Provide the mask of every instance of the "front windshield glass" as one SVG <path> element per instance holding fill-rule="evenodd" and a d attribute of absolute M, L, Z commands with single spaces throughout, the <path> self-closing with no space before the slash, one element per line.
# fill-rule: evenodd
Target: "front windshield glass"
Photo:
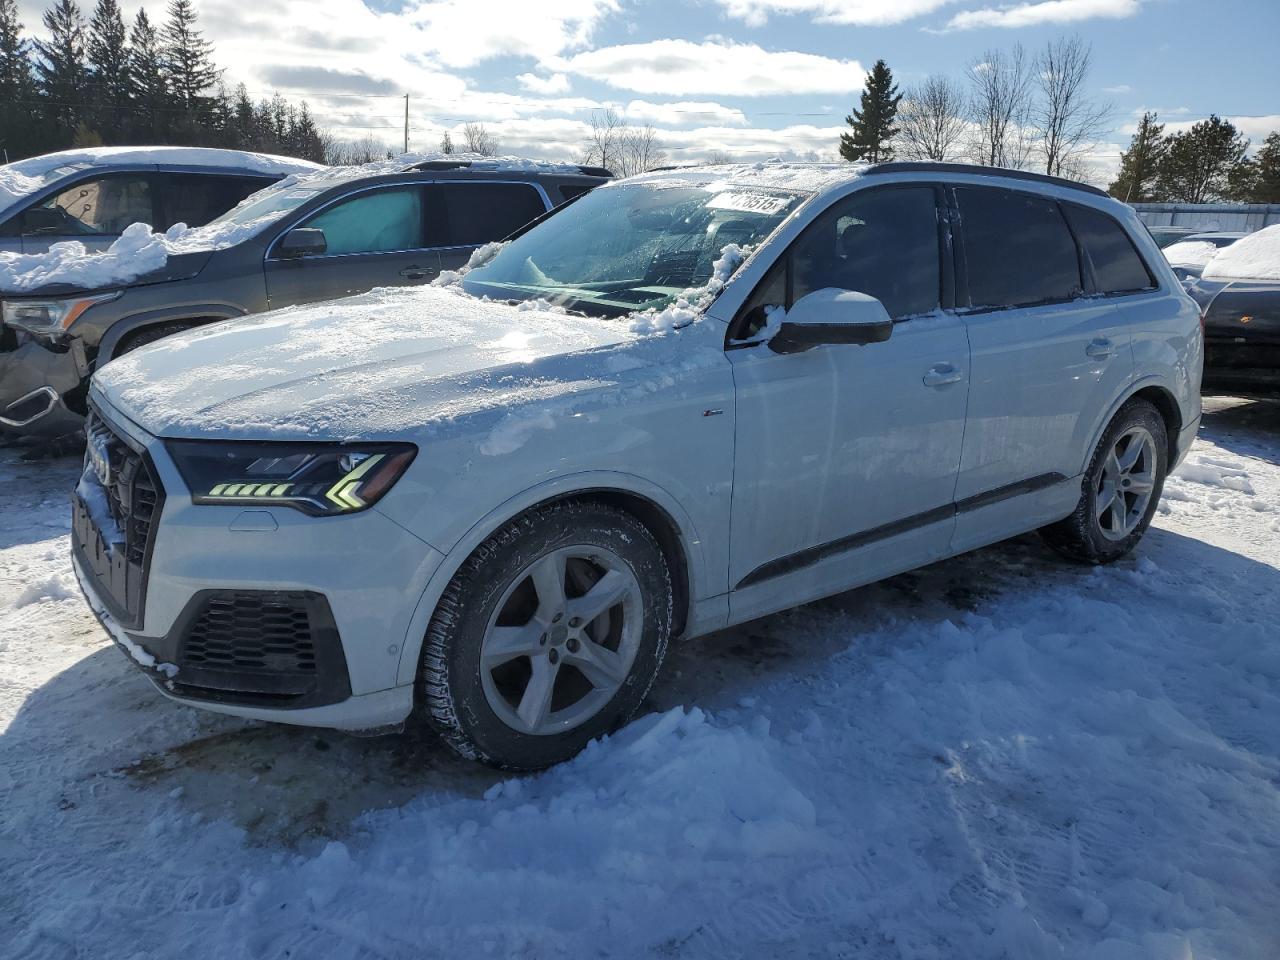
<path fill-rule="evenodd" d="M 733 243 L 745 248 L 761 243 L 806 195 L 782 190 L 738 186 L 722 182 L 699 184 L 683 179 L 605 186 L 590 193 L 505 246 L 492 260 L 466 274 L 462 282 L 467 293 L 509 301 L 543 299 L 591 315 L 612 316 L 668 306 L 684 290 L 705 285 L 723 248 Z"/>
<path fill-rule="evenodd" d="M 271 186 L 252 194 L 237 206 L 210 222 L 210 226 L 217 224 L 249 224 L 258 221 L 275 221 L 286 213 L 295 209 L 314 197 L 321 189 L 299 185 L 290 186 Z"/>

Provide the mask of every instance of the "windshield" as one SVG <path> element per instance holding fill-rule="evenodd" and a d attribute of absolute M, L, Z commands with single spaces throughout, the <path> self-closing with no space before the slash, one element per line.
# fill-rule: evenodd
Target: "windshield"
<path fill-rule="evenodd" d="M 320 192 L 319 188 L 296 185 L 287 186 L 273 185 L 251 195 L 238 205 L 214 220 L 208 225 L 223 224 L 245 225 L 259 221 L 272 222 L 311 199 Z"/>
<path fill-rule="evenodd" d="M 706 284 L 723 248 L 733 243 L 745 248 L 761 243 L 806 195 L 789 191 L 732 186 L 722 181 L 700 185 L 686 180 L 613 185 L 595 190 L 503 247 L 492 260 L 466 274 L 462 282 L 467 293 L 509 301 L 543 299 L 595 316 L 616 316 L 640 310 L 663 309 L 685 290 Z"/>

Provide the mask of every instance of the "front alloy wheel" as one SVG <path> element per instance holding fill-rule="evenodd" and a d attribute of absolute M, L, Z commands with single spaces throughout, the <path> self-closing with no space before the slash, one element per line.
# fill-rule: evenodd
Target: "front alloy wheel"
<path fill-rule="evenodd" d="M 427 630 L 419 678 L 419 698 L 427 721 L 462 755 L 509 769 L 539 769 L 572 757 L 592 739 L 613 731 L 635 713 L 657 674 L 672 624 L 672 586 L 664 554 L 648 528 L 629 513 L 595 502 L 561 502 L 539 508 L 519 517 L 476 549 L 450 581 Z"/>

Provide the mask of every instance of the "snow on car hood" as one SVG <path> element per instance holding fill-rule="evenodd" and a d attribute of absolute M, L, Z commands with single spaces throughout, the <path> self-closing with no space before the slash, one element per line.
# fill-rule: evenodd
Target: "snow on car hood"
<path fill-rule="evenodd" d="M 93 377 L 93 395 L 151 433 L 171 437 L 233 437 L 243 439 L 329 439 L 390 437 L 482 409 L 504 408 L 578 392 L 620 366 L 610 347 L 642 339 L 624 318 L 605 320 L 569 314 L 545 304 L 510 305 L 480 300 L 450 288 L 381 289 L 356 297 L 224 322 L 166 339 L 109 363 Z M 586 351 L 600 351 L 598 363 L 558 362 L 559 358 Z"/>
<path fill-rule="evenodd" d="M 1218 251 L 1204 269 L 1203 276 L 1207 279 L 1229 280 L 1242 279 L 1267 280 L 1280 280 L 1280 224 L 1275 224 L 1253 233 Z"/>

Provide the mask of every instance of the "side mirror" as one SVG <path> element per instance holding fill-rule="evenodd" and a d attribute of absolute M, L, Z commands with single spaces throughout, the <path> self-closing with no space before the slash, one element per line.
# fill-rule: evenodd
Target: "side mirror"
<path fill-rule="evenodd" d="M 788 311 L 778 331 L 769 342 L 770 348 L 779 354 L 800 353 L 824 344 L 864 345 L 889 340 L 893 330 L 893 322 L 880 300 L 862 293 L 834 288 L 825 288 L 808 294 L 797 301 Z"/>
<path fill-rule="evenodd" d="M 65 214 L 57 207 L 34 206 L 24 211 L 22 215 L 22 235 L 52 234 L 60 232 L 65 222 Z"/>
<path fill-rule="evenodd" d="M 327 251 L 327 240 L 323 230 L 316 228 L 296 228 L 287 232 L 281 240 L 277 248 L 277 253 L 281 258 L 292 259 L 323 254 Z"/>

